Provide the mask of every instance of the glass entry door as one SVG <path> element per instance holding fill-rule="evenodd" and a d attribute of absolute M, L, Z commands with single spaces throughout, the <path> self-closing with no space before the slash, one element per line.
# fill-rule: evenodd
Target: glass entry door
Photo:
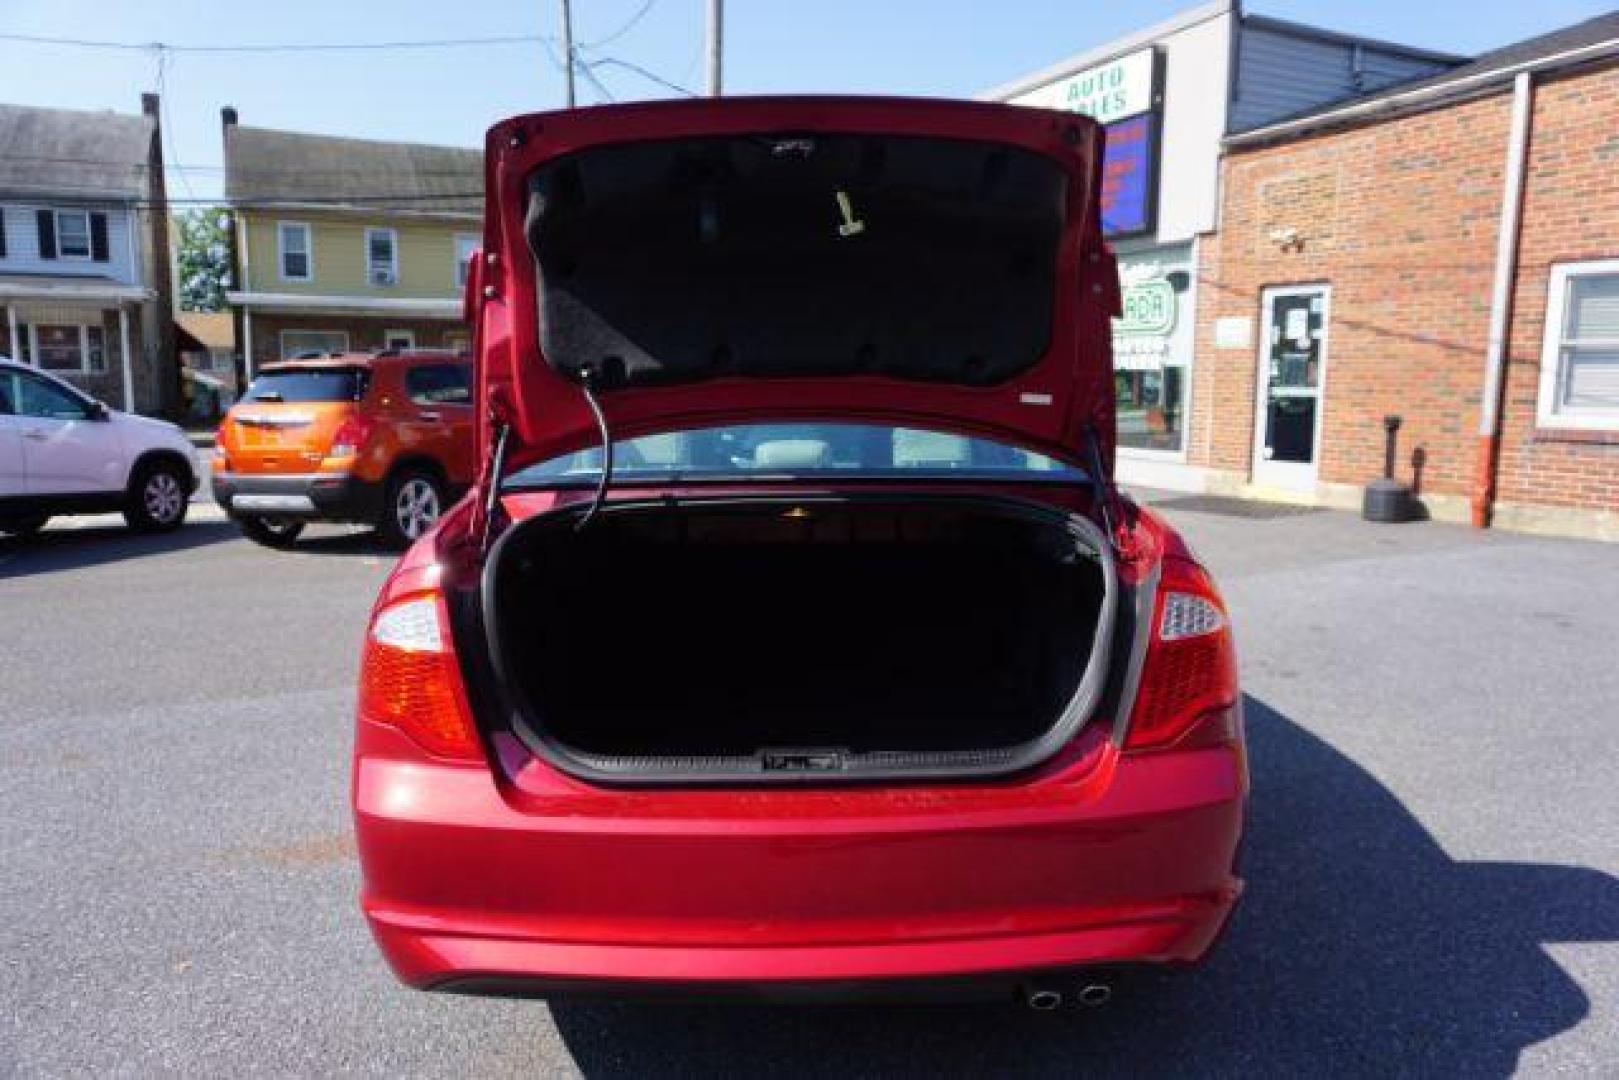
<path fill-rule="evenodd" d="M 1259 360 L 1254 479 L 1257 483 L 1306 489 L 1315 485 L 1319 455 L 1324 370 L 1326 363 L 1329 287 L 1320 285 L 1265 289 L 1262 297 L 1263 313 Z"/>

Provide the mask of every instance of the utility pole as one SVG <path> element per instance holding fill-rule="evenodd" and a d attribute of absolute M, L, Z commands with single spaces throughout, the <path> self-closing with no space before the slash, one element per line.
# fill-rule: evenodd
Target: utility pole
<path fill-rule="evenodd" d="M 565 71 L 565 103 L 567 108 L 573 108 L 576 104 L 574 60 L 570 0 L 560 0 L 560 7 L 562 26 L 562 48 Z"/>
<path fill-rule="evenodd" d="M 722 77 L 723 0 L 708 0 L 707 11 L 707 49 L 708 65 L 707 92 L 709 96 L 717 97 L 721 95 Z"/>

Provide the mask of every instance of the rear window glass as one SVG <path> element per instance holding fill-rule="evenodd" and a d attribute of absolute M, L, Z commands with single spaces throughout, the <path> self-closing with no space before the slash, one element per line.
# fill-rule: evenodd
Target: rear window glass
<path fill-rule="evenodd" d="M 267 372 L 260 375 L 252 382 L 242 400 L 250 402 L 340 402 L 357 401 L 363 397 L 369 380 L 366 372 L 360 369 L 299 369 Z"/>
<path fill-rule="evenodd" d="M 411 400 L 419 404 L 471 404 L 469 366 L 464 364 L 436 364 L 415 367 L 406 372 L 406 389 Z"/>
<path fill-rule="evenodd" d="M 1047 479 L 1072 482 L 1086 477 L 1083 470 L 1043 455 L 997 442 L 950 433 L 901 427 L 831 423 L 746 424 L 677 431 L 614 442 L 614 476 L 621 480 L 736 479 L 834 475 L 841 477 L 919 477 Z M 601 471 L 601 449 L 593 448 L 543 462 L 514 473 L 506 482 L 512 487 L 541 486 L 593 481 Z"/>

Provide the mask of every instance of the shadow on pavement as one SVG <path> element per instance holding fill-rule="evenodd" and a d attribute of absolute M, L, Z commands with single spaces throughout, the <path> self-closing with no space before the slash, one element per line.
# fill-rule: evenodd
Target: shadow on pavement
<path fill-rule="evenodd" d="M 65 529 L 51 528 L 30 537 L 0 537 L 0 578 L 30 576 L 80 569 L 154 555 L 165 555 L 236 539 L 240 536 L 236 526 L 227 522 L 206 521 L 189 523 L 170 533 L 141 533 L 131 530 L 121 523 Z"/>
<path fill-rule="evenodd" d="M 340 531 L 324 531 L 312 534 L 306 531 L 288 551 L 295 553 L 329 555 L 373 556 L 389 560 L 398 558 L 402 552 L 381 541 L 374 530 L 363 528 L 350 528 L 338 526 L 333 528 Z"/>
<path fill-rule="evenodd" d="M 551 1003 L 560 1035 L 585 1075 L 697 1074 L 826 1074 L 1325 1073 L 1506 1075 L 1524 1048 L 1572 1027 L 1589 1012 L 1589 999 L 1543 948 L 1547 943 L 1619 940 L 1619 879 L 1579 866 L 1454 862 L 1391 793 L 1356 763 L 1251 696 L 1246 704 L 1255 781 L 1245 861 L 1248 894 L 1221 949 L 1199 971 L 1138 979 L 1107 1008 L 1089 1013 L 1036 1014 L 1010 1006 L 806 1007 L 632 1004 L 575 999 Z"/>

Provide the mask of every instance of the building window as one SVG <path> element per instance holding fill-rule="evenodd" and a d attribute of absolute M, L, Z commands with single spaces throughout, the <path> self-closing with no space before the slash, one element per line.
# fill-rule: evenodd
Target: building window
<path fill-rule="evenodd" d="M 368 228 L 365 232 L 368 280 L 372 285 L 390 286 L 398 283 L 397 234 L 393 228 Z"/>
<path fill-rule="evenodd" d="M 347 332 L 331 330 L 284 330 L 280 332 L 281 359 L 293 359 L 345 353 L 349 351 L 349 337 Z"/>
<path fill-rule="evenodd" d="M 27 343 L 25 358 L 44 370 L 71 373 L 104 373 L 107 369 L 104 329 L 98 325 L 55 324 L 41 323 L 27 327 L 25 331 Z"/>
<path fill-rule="evenodd" d="M 1118 446 L 1129 450 L 1171 454 L 1184 453 L 1193 344 L 1190 247 L 1118 257 L 1123 302 L 1121 316 L 1114 320 L 1112 331 Z"/>
<path fill-rule="evenodd" d="M 1542 427 L 1619 429 L 1619 259 L 1554 265 L 1550 278 L 1538 404 L 1538 422 Z"/>
<path fill-rule="evenodd" d="M 86 362 L 90 371 L 94 373 L 103 373 L 107 371 L 104 331 L 102 327 L 98 325 L 84 327 Z"/>
<path fill-rule="evenodd" d="M 464 289 L 468 279 L 470 261 L 479 246 L 481 239 L 477 234 L 455 234 L 454 241 L 455 264 L 454 269 L 454 283 L 457 289 Z"/>
<path fill-rule="evenodd" d="M 403 351 L 415 349 L 415 336 L 413 330 L 385 330 L 383 337 L 385 349 L 391 351 Z"/>
<path fill-rule="evenodd" d="M 310 228 L 308 224 L 289 222 L 279 222 L 277 226 L 279 254 L 280 276 L 285 281 L 312 281 L 312 241 Z"/>
<path fill-rule="evenodd" d="M 57 210 L 55 214 L 56 236 L 59 257 L 66 259 L 90 259 L 92 254 L 90 217 L 87 211 L 71 210 Z"/>

